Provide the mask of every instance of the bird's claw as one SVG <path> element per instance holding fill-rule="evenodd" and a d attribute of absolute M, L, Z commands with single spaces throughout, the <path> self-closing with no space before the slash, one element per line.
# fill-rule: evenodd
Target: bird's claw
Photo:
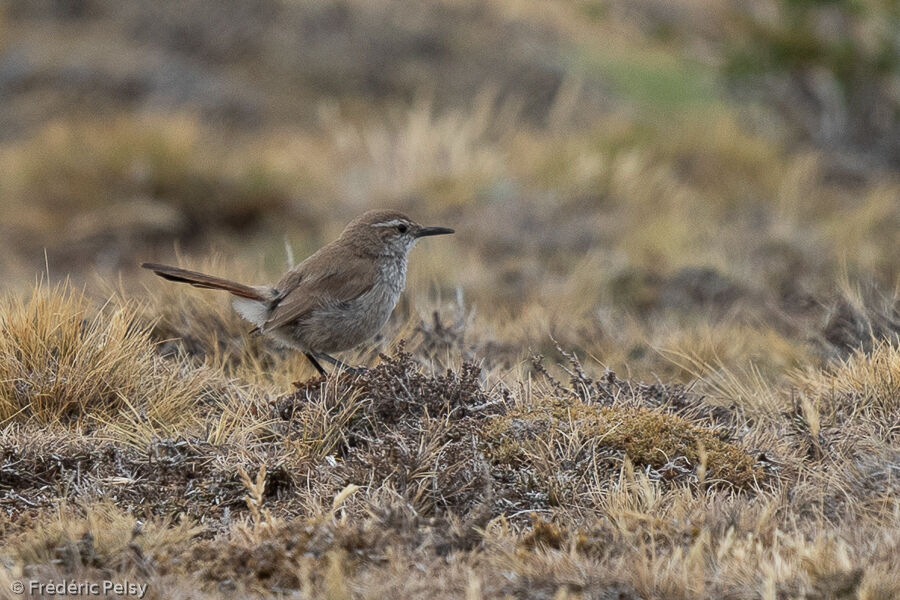
<path fill-rule="evenodd" d="M 331 375 L 335 375 L 343 373 L 346 373 L 351 375 L 358 376 L 365 374 L 368 370 L 368 369 L 364 367 L 355 367 L 347 365 L 343 363 L 339 365 L 335 365 L 335 367 L 332 371 Z"/>

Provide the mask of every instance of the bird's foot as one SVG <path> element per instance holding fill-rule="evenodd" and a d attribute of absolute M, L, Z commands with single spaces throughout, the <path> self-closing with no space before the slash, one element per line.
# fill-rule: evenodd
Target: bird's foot
<path fill-rule="evenodd" d="M 346 366 L 340 367 L 338 368 L 341 370 L 355 376 L 359 376 L 364 374 L 368 372 L 368 369 L 365 367 L 353 367 L 344 365 Z"/>
<path fill-rule="evenodd" d="M 319 354 L 318 357 L 333 365 L 335 368 L 332 372 L 333 375 L 335 372 L 340 371 L 354 375 L 361 375 L 369 370 L 364 367 L 355 367 L 347 364 L 326 354 Z"/>
<path fill-rule="evenodd" d="M 327 377 L 328 373 L 324 370 L 316 359 L 320 359 L 332 364 L 335 368 L 331 374 L 341 371 L 356 376 L 363 374 L 369 370 L 364 367 L 353 367 L 327 354 L 322 353 L 314 354 L 308 353 L 307 357 L 322 376 Z"/>

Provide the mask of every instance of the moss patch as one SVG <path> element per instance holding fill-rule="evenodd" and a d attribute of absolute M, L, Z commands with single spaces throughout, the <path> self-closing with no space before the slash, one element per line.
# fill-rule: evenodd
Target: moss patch
<path fill-rule="evenodd" d="M 627 457 L 638 467 L 648 467 L 658 470 L 664 479 L 674 479 L 686 475 L 696 476 L 698 467 L 705 461 L 707 481 L 745 487 L 762 478 L 762 472 L 751 457 L 738 444 L 723 438 L 725 434 L 690 422 L 681 417 L 650 409 L 590 404 L 577 399 L 560 400 L 512 410 L 507 414 L 492 420 L 487 426 L 487 452 L 495 463 L 517 466 L 533 465 L 553 458 L 563 469 L 568 464 L 574 468 L 588 455 Z"/>

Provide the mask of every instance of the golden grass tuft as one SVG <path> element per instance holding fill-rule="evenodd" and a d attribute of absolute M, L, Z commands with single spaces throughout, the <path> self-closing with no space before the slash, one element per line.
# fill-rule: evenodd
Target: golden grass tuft
<path fill-rule="evenodd" d="M 81 293 L 64 284 L 53 287 L 40 283 L 26 300 L 9 295 L 0 300 L 0 328 L 4 333 L 0 340 L 0 421 L 33 420 L 41 423 L 98 421 L 113 419 L 121 411 L 140 413 L 145 420 L 169 423 L 183 422 L 187 415 L 186 409 L 201 396 L 201 388 L 196 379 L 158 356 L 149 330 L 137 324 L 134 305 L 129 303 L 118 304 L 110 302 L 99 309 Z"/>
<path fill-rule="evenodd" d="M 831 424 L 851 421 L 886 424 L 895 423 L 900 416 L 900 346 L 886 341 L 881 341 L 869 353 L 858 349 L 842 362 L 821 370 L 808 370 L 795 373 L 795 383 L 804 393 L 817 399 L 817 408 Z"/>

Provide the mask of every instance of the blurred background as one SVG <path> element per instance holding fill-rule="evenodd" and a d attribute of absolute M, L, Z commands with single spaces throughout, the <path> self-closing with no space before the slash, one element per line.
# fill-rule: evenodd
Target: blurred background
<path fill-rule="evenodd" d="M 883 337 L 900 333 L 895 287 L 900 268 L 900 7 L 896 0 L 429 0 L 410 2 L 387 0 L 7 0 L 0 5 L 0 274 L 5 289 L 25 290 L 42 274 L 95 286 L 99 279 L 137 290 L 150 279 L 135 267 L 143 260 L 172 261 L 262 283 L 336 236 L 347 221 L 370 207 L 397 207 L 423 223 L 457 228 L 455 239 L 423 244 L 413 255 L 409 290 L 422 313 L 439 310 L 432 327 L 471 322 L 463 349 L 489 362 L 509 363 L 527 351 L 545 351 L 557 342 L 619 369 L 687 377 L 656 351 L 755 361 L 764 371 L 848 351 L 873 331 Z"/>

